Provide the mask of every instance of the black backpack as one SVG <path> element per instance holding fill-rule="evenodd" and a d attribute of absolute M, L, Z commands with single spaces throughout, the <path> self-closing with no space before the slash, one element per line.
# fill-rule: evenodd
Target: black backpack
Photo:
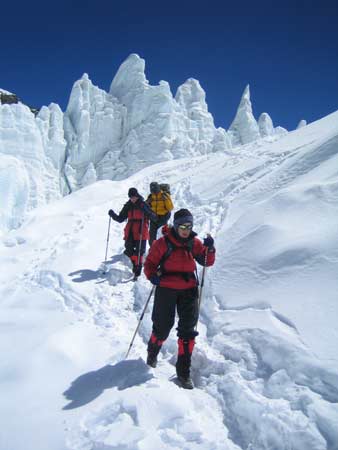
<path fill-rule="evenodd" d="M 164 184 L 159 184 L 160 188 L 162 191 L 162 192 L 170 195 L 171 194 L 170 189 L 170 184 L 162 183 Z"/>
<path fill-rule="evenodd" d="M 159 184 L 160 190 L 161 190 L 163 195 L 162 198 L 164 201 L 167 196 L 167 195 L 171 195 L 170 188 L 170 184 L 164 183 L 163 184 Z M 152 194 L 150 193 L 147 198 L 146 203 L 150 205 L 151 204 Z"/>

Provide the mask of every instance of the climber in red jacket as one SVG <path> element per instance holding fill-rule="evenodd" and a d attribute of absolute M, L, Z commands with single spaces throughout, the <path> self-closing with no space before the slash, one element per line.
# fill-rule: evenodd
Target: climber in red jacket
<path fill-rule="evenodd" d="M 174 324 L 176 307 L 179 319 L 177 328 L 178 342 L 178 356 L 176 366 L 177 376 L 182 386 L 189 389 L 193 389 L 190 373 L 191 357 L 195 342 L 195 338 L 198 334 L 195 329 L 198 318 L 198 282 L 196 274 L 196 261 L 202 265 L 210 266 L 214 264 L 215 258 L 214 240 L 210 235 L 202 242 L 197 238 L 197 234 L 193 230 L 193 216 L 187 209 L 181 209 L 175 213 L 173 227 L 163 227 L 164 236 L 154 242 L 145 261 L 144 272 L 147 278 L 156 286 L 154 304 L 152 313 L 153 329 L 148 345 L 148 351 L 147 364 L 156 368 L 158 354 L 163 343 L 167 338 Z"/>

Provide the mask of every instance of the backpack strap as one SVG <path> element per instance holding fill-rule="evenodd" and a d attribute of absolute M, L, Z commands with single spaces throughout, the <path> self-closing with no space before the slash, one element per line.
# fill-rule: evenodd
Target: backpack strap
<path fill-rule="evenodd" d="M 164 272 L 164 268 L 163 268 L 165 260 L 168 259 L 172 252 L 176 247 L 170 240 L 167 235 L 165 236 L 164 237 L 167 245 L 167 249 L 166 251 L 162 257 L 159 263 L 159 267 L 158 270 L 162 275 Z"/>
<path fill-rule="evenodd" d="M 158 270 L 159 276 L 163 275 L 165 273 L 164 266 L 165 261 L 168 259 L 171 254 L 177 247 L 168 237 L 166 234 L 164 237 L 167 245 L 167 249 L 163 256 L 162 257 L 159 263 Z M 195 274 L 195 278 L 197 282 L 197 285 L 199 285 L 198 273 L 197 272 L 197 266 L 196 269 L 194 273 L 192 272 L 189 277 L 189 273 L 178 273 L 187 281 L 189 281 L 189 278 L 193 277 Z M 187 249 L 189 253 L 193 256 L 193 252 L 194 238 L 189 241 L 188 242 Z M 174 273 L 173 271 L 172 274 Z"/>
<path fill-rule="evenodd" d="M 149 205 L 151 205 L 152 194 L 149 194 L 146 200 L 146 203 Z"/>

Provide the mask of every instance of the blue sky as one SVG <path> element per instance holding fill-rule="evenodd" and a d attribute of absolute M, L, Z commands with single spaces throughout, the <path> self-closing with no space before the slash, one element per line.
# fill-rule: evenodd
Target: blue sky
<path fill-rule="evenodd" d="M 94 1 L 18 1 L 12 0 L 1 4 L 0 49 L 0 87 L 16 93 L 27 103 L 36 107 L 53 102 L 59 103 L 62 109 L 66 108 L 72 85 L 86 71 L 94 83 L 107 91 L 119 66 L 130 53 L 137 53 L 146 60 L 146 75 L 151 84 L 157 84 L 162 79 L 168 81 L 174 95 L 178 86 L 190 77 L 198 79 L 206 92 L 208 105 L 217 126 L 229 127 L 246 84 L 250 84 L 253 107 L 256 118 L 263 112 L 268 112 L 276 124 L 293 130 L 302 117 L 311 122 L 338 109 L 338 2 L 333 0 L 268 2 L 262 1 L 177 1 L 163 2 L 98 0 Z"/>

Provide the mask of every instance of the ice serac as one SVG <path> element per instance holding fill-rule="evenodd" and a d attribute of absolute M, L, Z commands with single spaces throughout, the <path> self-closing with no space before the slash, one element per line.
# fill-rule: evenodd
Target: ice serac
<path fill-rule="evenodd" d="M 258 122 L 259 130 L 261 137 L 273 136 L 274 132 L 274 128 L 272 118 L 265 112 L 260 115 Z"/>
<path fill-rule="evenodd" d="M 302 128 L 307 125 L 307 121 L 303 119 L 298 123 L 296 130 L 297 129 L 298 129 Z"/>
<path fill-rule="evenodd" d="M 228 131 L 229 135 L 230 135 L 233 146 L 243 145 L 256 140 L 260 138 L 260 134 L 258 125 L 256 120 L 253 114 L 251 101 L 250 100 L 250 90 L 249 85 L 247 85 L 242 96 L 241 101 L 239 106 L 235 117 Z"/>
<path fill-rule="evenodd" d="M 182 139 L 182 135 L 177 133 L 177 124 L 174 116 L 178 109 L 167 82 L 161 80 L 158 86 L 151 86 L 145 76 L 145 61 L 136 54 L 131 54 L 120 67 L 111 84 L 110 93 L 113 97 L 117 98 L 126 109 L 126 118 L 123 125 L 121 144 L 121 153 L 120 160 L 128 167 L 136 170 L 152 163 L 174 158 L 175 148 Z M 183 146 L 188 139 L 184 137 Z"/>
<path fill-rule="evenodd" d="M 195 141 L 194 143 L 200 153 L 206 153 L 211 151 L 224 150 L 230 147 L 230 141 L 225 130 L 221 128 L 216 129 L 214 123 L 213 117 L 209 111 L 206 101 L 206 95 L 198 80 L 190 78 L 178 88 L 175 98 L 176 101 L 190 121 L 187 125 L 189 130 L 194 130 L 197 132 L 191 134 L 191 138 Z"/>
<path fill-rule="evenodd" d="M 66 155 L 66 141 L 64 136 L 63 121 L 63 113 L 58 105 L 52 102 L 48 107 L 44 106 L 40 110 L 36 118 L 36 123 L 40 131 L 45 155 L 46 157 L 46 165 L 49 173 L 54 173 L 54 177 L 51 178 L 51 183 L 48 187 L 48 198 L 56 198 L 69 192 L 68 188 L 65 182 L 64 173 L 64 166 Z"/>
<path fill-rule="evenodd" d="M 213 152 L 217 152 L 217 151 L 221 152 L 225 152 L 232 147 L 231 139 L 226 130 L 221 127 L 217 127 L 219 128 L 216 128 L 212 143 L 212 148 Z"/>
<path fill-rule="evenodd" d="M 206 95 L 198 80 L 191 78 L 178 88 L 175 98 L 177 102 L 186 113 L 187 117 L 192 121 L 196 123 L 199 135 L 198 136 L 199 140 L 205 140 L 210 141 L 213 139 L 215 131 L 214 121 L 212 115 L 209 113 L 206 101 Z"/>
<path fill-rule="evenodd" d="M 138 92 L 142 93 L 149 83 L 145 75 L 145 61 L 136 54 L 131 54 L 120 66 L 110 86 L 110 94 L 117 98 L 128 107 L 131 107 L 134 101 L 135 96 Z"/>
<path fill-rule="evenodd" d="M 93 85 L 87 74 L 84 74 L 81 79 L 76 82 L 72 89 L 69 101 L 64 117 L 64 128 L 67 145 L 67 168 L 66 173 L 72 171 L 74 176 L 68 181 L 72 190 L 82 187 L 86 184 L 86 180 L 94 178 L 85 176 L 91 163 L 90 172 L 96 171 L 99 164 L 109 151 L 112 155 L 111 162 L 118 158 L 117 154 L 122 132 L 122 125 L 124 118 L 124 108 L 117 100 L 103 90 Z M 114 178 L 114 166 L 109 173 L 110 178 Z M 101 177 L 96 174 L 97 179 Z M 103 170 L 102 166 L 98 171 Z"/>
<path fill-rule="evenodd" d="M 274 133 L 275 135 L 280 137 L 286 135 L 288 132 L 288 130 L 283 127 L 279 126 L 277 126 L 276 128 L 275 126 Z"/>
<path fill-rule="evenodd" d="M 27 212 L 36 207 L 44 204 L 48 201 L 60 197 L 60 187 L 59 169 L 52 163 L 52 157 L 47 157 L 45 146 L 48 140 L 53 143 L 49 150 L 57 160 L 56 152 L 61 150 L 58 146 L 54 146 L 58 140 L 58 130 L 54 136 L 49 123 L 43 131 L 42 123 L 38 121 L 28 107 L 19 102 L 18 104 L 0 105 L 0 148 L 1 170 L 7 185 L 2 180 L 1 203 L 1 224 L 4 229 L 19 226 L 24 219 Z"/>
<path fill-rule="evenodd" d="M 230 147 L 230 141 L 225 130 L 221 128 L 215 128 L 212 116 L 209 112 L 205 99 L 205 93 L 197 80 L 189 79 L 179 88 L 174 99 L 168 83 L 161 80 L 157 86 L 151 86 L 146 78 L 144 60 L 137 55 L 131 54 L 121 66 L 112 82 L 109 93 L 126 107 L 126 114 L 122 132 L 121 149 L 119 164 L 127 166 L 130 173 L 152 163 L 195 155 L 199 155 L 218 150 L 225 150 Z M 122 171 L 124 167 L 118 167 L 117 170 Z"/>
<path fill-rule="evenodd" d="M 65 172 L 67 181 L 71 190 L 75 190 L 97 179 L 121 179 L 153 163 L 190 156 L 199 155 L 214 151 L 223 151 L 232 146 L 229 137 L 224 129 L 215 127 L 213 119 L 206 104 L 205 93 L 197 80 L 189 79 L 179 88 L 175 99 L 167 82 L 161 81 L 155 86 L 150 85 L 145 74 L 145 61 L 136 54 L 131 54 L 121 65 L 112 81 L 109 94 L 93 85 L 87 74 L 74 84 L 64 118 L 64 127 L 67 144 Z"/>
<path fill-rule="evenodd" d="M 20 225 L 25 214 L 29 203 L 30 185 L 27 169 L 22 161 L 10 155 L 0 154 L 0 237 L 2 232 L 16 228 Z"/>
<path fill-rule="evenodd" d="M 63 128 L 63 114 L 59 106 L 52 102 L 48 107 L 44 106 L 41 108 L 36 118 L 36 122 L 40 130 L 45 151 L 46 156 L 50 158 L 55 168 L 61 170 L 64 164 L 65 159 L 66 145 Z"/>

